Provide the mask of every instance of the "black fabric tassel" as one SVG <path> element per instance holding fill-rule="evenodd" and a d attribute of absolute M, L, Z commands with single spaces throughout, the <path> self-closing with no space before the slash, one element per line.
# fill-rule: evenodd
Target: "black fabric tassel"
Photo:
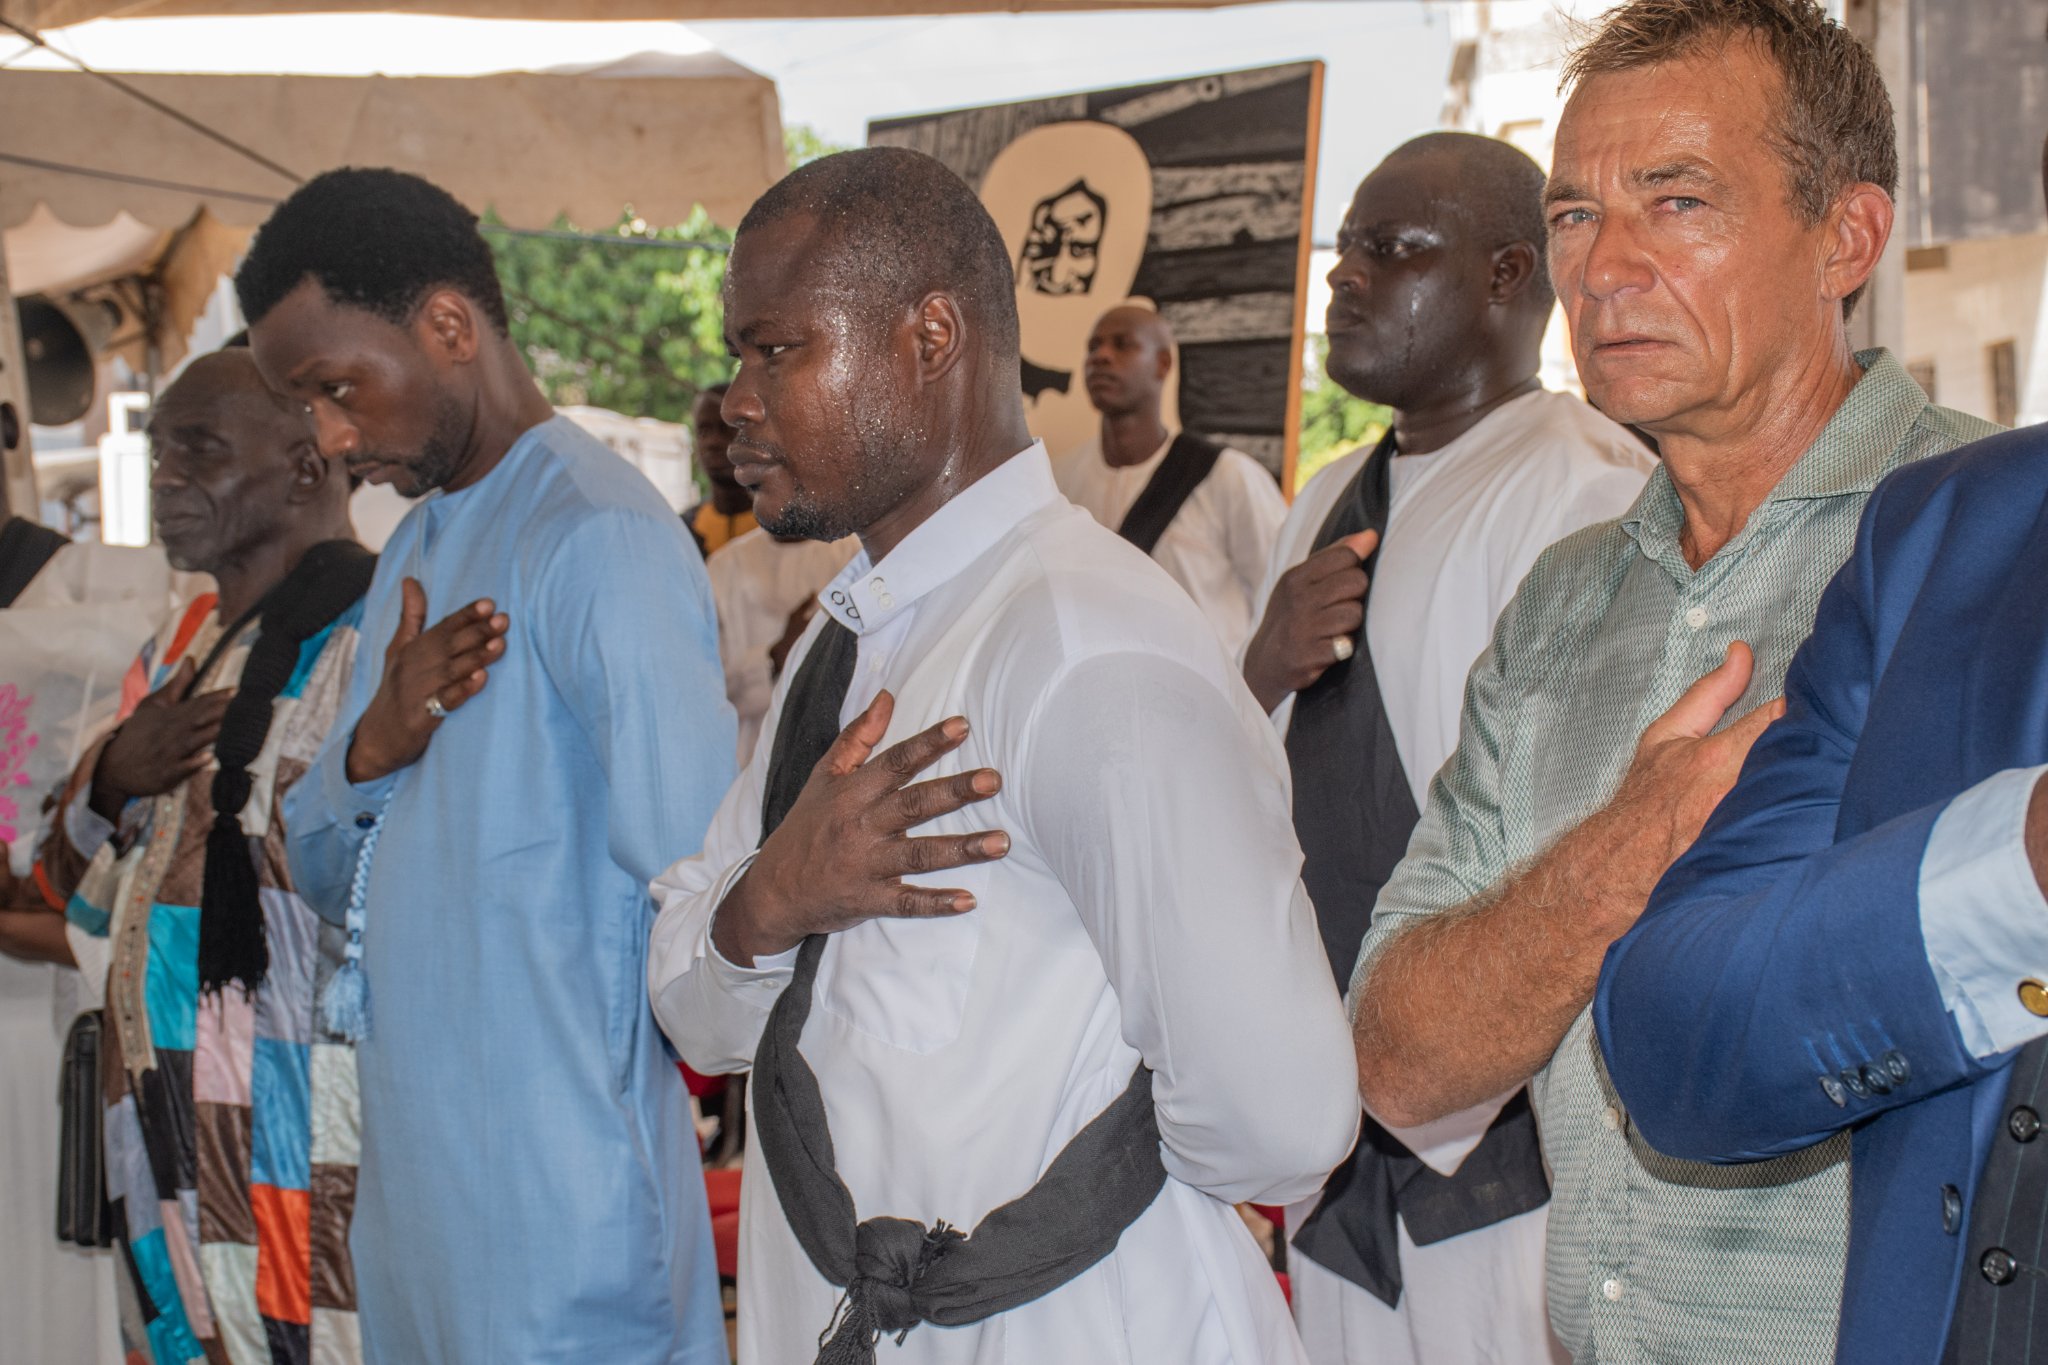
<path fill-rule="evenodd" d="M 883 1333 L 893 1331 L 899 1347 L 924 1316 L 913 1295 L 928 1271 L 954 1246 L 966 1241 L 966 1235 L 942 1221 L 926 1230 L 914 1264 L 901 1284 L 884 1277 L 856 1275 L 840 1301 L 835 1321 L 820 1337 L 820 1350 L 813 1365 L 872 1365 L 876 1358 L 876 1346 Z M 904 1220 L 890 1220 L 881 1223 L 910 1225 Z"/>
<path fill-rule="evenodd" d="M 874 1365 L 880 1333 L 873 1304 L 865 1291 L 865 1281 L 856 1281 L 843 1296 L 834 1325 L 828 1325 L 827 1335 L 821 1334 L 819 1352 L 813 1365 Z"/>
<path fill-rule="evenodd" d="M 259 633 L 225 713 L 214 745 L 218 768 L 210 791 L 214 822 L 207 839 L 202 886 L 198 958 L 200 993 L 215 994 L 236 983 L 253 997 L 267 975 L 268 955 L 256 852 L 240 824 L 240 814 L 252 795 L 253 781 L 247 769 L 262 751 L 272 720 L 275 700 L 291 680 L 303 644 L 328 626 L 367 591 L 376 557 L 352 542 L 331 541 L 310 548 L 287 577 L 267 594 L 257 613 Z"/>
<path fill-rule="evenodd" d="M 257 870 L 249 839 L 241 827 L 238 808 L 234 813 L 217 812 L 206 843 L 199 950 L 199 973 L 202 991 L 218 991 L 231 982 L 238 982 L 252 995 L 267 975 L 268 953 Z"/>

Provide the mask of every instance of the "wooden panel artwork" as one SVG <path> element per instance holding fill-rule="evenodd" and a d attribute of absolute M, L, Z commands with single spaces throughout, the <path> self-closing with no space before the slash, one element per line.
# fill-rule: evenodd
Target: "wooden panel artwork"
<path fill-rule="evenodd" d="M 1102 312 L 1127 299 L 1148 301 L 1171 323 L 1181 347 L 1176 392 L 1179 425 L 1244 449 L 1289 484 L 1299 417 L 1298 392 L 1322 64 L 1307 62 L 996 106 L 884 120 L 869 125 L 869 142 L 924 150 L 948 164 L 982 195 L 1020 262 L 1019 306 L 1024 332 L 1027 402 L 1035 429 L 1056 452 L 1093 432 L 1095 419 L 1078 381 L 1087 330 Z M 1048 216 L 1075 223 L 1087 240 L 1051 265 L 1036 245 L 1029 263 L 1019 248 L 1027 232 L 1043 235 Z"/>

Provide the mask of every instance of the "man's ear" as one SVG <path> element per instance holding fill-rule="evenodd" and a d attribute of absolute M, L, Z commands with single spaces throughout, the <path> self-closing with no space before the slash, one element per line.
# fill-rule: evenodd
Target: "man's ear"
<path fill-rule="evenodd" d="M 308 440 L 298 443 L 292 452 L 293 474 L 288 500 L 296 505 L 315 501 L 326 493 L 331 482 L 344 477 L 341 462 L 329 460 L 321 454 L 315 441 Z"/>
<path fill-rule="evenodd" d="M 958 364 L 966 348 L 966 325 L 958 304 L 951 296 L 942 292 L 932 292 L 918 303 L 914 319 L 914 343 L 919 376 L 927 382 L 936 381 Z"/>
<path fill-rule="evenodd" d="M 1838 302 L 1864 285 L 1874 272 L 1891 233 L 1895 210 L 1891 196 L 1876 184 L 1861 182 L 1848 187 L 1830 215 L 1822 264 L 1824 296 Z"/>
<path fill-rule="evenodd" d="M 1508 303 L 1520 296 L 1535 276 L 1538 265 L 1538 247 L 1528 242 L 1513 242 L 1497 249 L 1493 254 L 1489 294 L 1489 301 L 1496 304 Z"/>
<path fill-rule="evenodd" d="M 487 325 L 475 304 L 463 293 L 450 287 L 431 292 L 419 307 L 414 326 L 416 337 L 422 348 L 447 363 L 466 364 L 474 359 L 482 342 L 482 327 Z"/>

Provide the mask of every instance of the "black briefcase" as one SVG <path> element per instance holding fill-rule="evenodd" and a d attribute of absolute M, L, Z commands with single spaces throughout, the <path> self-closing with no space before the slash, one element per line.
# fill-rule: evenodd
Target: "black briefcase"
<path fill-rule="evenodd" d="M 103 1023 L 100 1011 L 81 1013 L 68 1032 L 63 1053 L 58 1096 L 61 1115 L 56 1231 L 59 1242 L 90 1248 L 110 1247 L 114 1242 L 114 1215 L 106 1194 L 103 1158 L 103 1129 L 99 1065 Z"/>

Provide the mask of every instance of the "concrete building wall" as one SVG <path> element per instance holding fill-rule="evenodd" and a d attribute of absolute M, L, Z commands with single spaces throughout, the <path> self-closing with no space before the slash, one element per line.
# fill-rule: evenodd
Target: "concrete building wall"
<path fill-rule="evenodd" d="M 2048 421 L 2048 321 L 2042 307 L 2048 274 L 2048 231 L 1945 244 L 1904 253 L 1910 226 L 1902 221 L 1894 233 L 1905 256 L 1902 316 L 1882 326 L 1883 333 L 1902 337 L 1896 348 L 1908 366 L 1932 373 L 1936 401 L 1991 420 Z M 1557 91 L 1559 65 L 1572 40 L 1573 25 L 1596 18 L 1620 0 L 1468 0 L 1444 6 L 1453 24 L 1454 52 L 1443 113 L 1444 125 L 1510 140 L 1548 169 L 1562 102 Z M 1545 340 L 1544 380 L 1553 387 L 1579 388 L 1560 313 Z M 1905 0 L 1884 0 L 1889 15 L 1905 15 Z M 1830 0 L 1829 11 L 1844 18 L 1845 0 Z M 2004 404 L 1999 391 L 2001 369 L 2010 376 Z"/>
<path fill-rule="evenodd" d="M 1559 94 L 1559 65 L 1571 44 L 1574 26 L 1596 17 L 1621 0 L 1469 0 L 1446 7 L 1453 18 L 1454 52 L 1443 115 L 1445 126 L 1503 139 L 1519 147 L 1547 171 L 1551 164 L 1557 121 L 1564 103 Z M 1541 378 L 1546 387 L 1582 393 L 1561 310 L 1555 310 L 1542 349 Z"/>
<path fill-rule="evenodd" d="M 1905 339 L 1901 357 L 1922 376 L 1932 367 L 1934 397 L 1939 403 L 1989 419 L 2031 424 L 2048 419 L 2048 338 L 2043 335 L 2043 282 L 2048 279 L 2048 230 L 2019 236 L 1956 243 L 1909 254 L 1905 282 Z M 2010 346 L 2012 383 L 2006 411 L 2001 412 L 1998 373 L 2004 363 L 1997 348 Z"/>

